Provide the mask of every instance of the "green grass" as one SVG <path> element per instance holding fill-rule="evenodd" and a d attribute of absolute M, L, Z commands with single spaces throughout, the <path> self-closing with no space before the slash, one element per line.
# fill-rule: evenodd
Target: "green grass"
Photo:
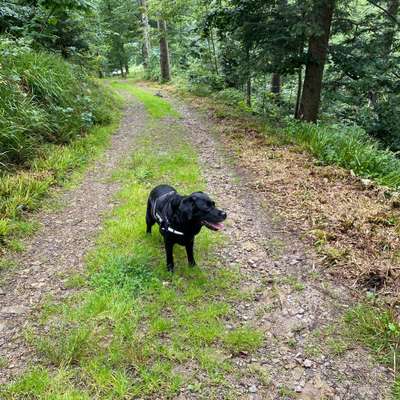
<path fill-rule="evenodd" d="M 378 308 L 368 304 L 363 304 L 353 308 L 346 313 L 345 321 L 349 327 L 352 338 L 362 343 L 372 350 L 373 352 L 381 362 L 393 367 L 395 361 L 400 362 L 400 326 L 396 319 L 394 312 L 388 309 Z"/>
<path fill-rule="evenodd" d="M 252 352 L 256 350 L 262 346 L 263 340 L 263 333 L 253 328 L 246 327 L 243 327 L 233 330 L 224 336 L 224 343 L 228 350 L 236 354 L 242 352 Z"/>
<path fill-rule="evenodd" d="M 349 338 L 369 348 L 378 361 L 386 365 L 396 371 L 396 375 L 393 390 L 393 398 L 397 400 L 400 399 L 400 377 L 398 373 L 400 365 L 400 325 L 396 317 L 394 312 L 389 309 L 369 304 L 361 304 L 349 310 L 345 316 L 345 321 L 349 329 Z"/>
<path fill-rule="evenodd" d="M 113 87 L 126 90 L 133 95 L 144 104 L 145 107 L 150 116 L 156 119 L 159 119 L 170 116 L 173 117 L 179 117 L 179 113 L 173 108 L 169 102 L 151 93 L 136 86 L 131 85 L 127 85 L 123 83 L 119 82 L 113 82 L 112 85 Z"/>
<path fill-rule="evenodd" d="M 85 399 L 170 398 L 177 394 L 182 386 L 198 388 L 197 376 L 201 374 L 204 386 L 218 390 L 227 386 L 226 374 L 234 370 L 229 360 L 229 351 L 256 351 L 262 344 L 262 335 L 252 328 L 241 328 L 228 332 L 224 324 L 234 316 L 229 305 L 240 295 L 239 286 L 240 276 L 237 271 L 225 268 L 214 256 L 214 244 L 223 242 L 223 237 L 206 230 L 197 237 L 195 249 L 199 267 L 188 268 L 184 248 L 175 247 L 176 271 L 172 276 L 166 269 L 162 239 L 156 229 L 151 236 L 145 234 L 145 212 L 148 193 L 155 184 L 168 182 L 185 194 L 205 187 L 194 150 L 182 140 L 184 134 L 179 124 L 153 118 L 137 141 L 135 153 L 113 177 L 123 184 L 118 196 L 119 204 L 105 222 L 96 247 L 87 257 L 87 275 L 71 278 L 71 284 L 85 288 L 60 304 L 48 304 L 43 308 L 41 328 L 28 334 L 27 338 L 35 348 L 42 361 L 40 366 L 27 372 L 16 382 L 0 389 L 0 397 L 5 400 L 31 398 L 49 399 L 58 398 Z"/>

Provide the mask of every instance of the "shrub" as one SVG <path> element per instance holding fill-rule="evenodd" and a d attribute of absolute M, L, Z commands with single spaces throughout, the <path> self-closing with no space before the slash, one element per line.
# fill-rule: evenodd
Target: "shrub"
<path fill-rule="evenodd" d="M 234 88 L 227 88 L 215 93 L 213 97 L 217 100 L 222 102 L 228 105 L 237 106 L 243 102 L 244 96 L 243 92 L 240 91 Z"/>

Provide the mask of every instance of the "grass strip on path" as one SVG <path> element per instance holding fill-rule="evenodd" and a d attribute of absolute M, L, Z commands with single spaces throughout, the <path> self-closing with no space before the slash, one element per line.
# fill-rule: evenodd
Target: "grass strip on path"
<path fill-rule="evenodd" d="M 41 365 L 31 369 L 15 382 L 0 390 L 1 399 L 90 399 L 171 398 L 182 389 L 200 391 L 210 397 L 224 389 L 229 399 L 229 381 L 226 374 L 233 374 L 234 370 L 229 360 L 231 354 L 243 351 L 252 352 L 262 345 L 263 335 L 248 325 L 228 330 L 224 326 L 234 318 L 231 304 L 242 296 L 238 288 L 239 272 L 227 268 L 214 256 L 214 243 L 222 243 L 223 238 L 205 230 L 197 237 L 195 246 L 199 267 L 188 268 L 183 248 L 175 247 L 177 269 L 173 276 L 166 271 L 162 239 L 155 228 L 151 236 L 145 235 L 145 212 L 148 193 L 154 185 L 166 182 L 176 187 L 179 192 L 186 193 L 205 188 L 194 149 L 183 141 L 183 129 L 176 121 L 157 119 L 167 108 L 164 100 L 156 98 L 164 111 L 156 112 L 138 141 L 133 156 L 114 176 L 123 184 L 118 196 L 120 204 L 107 219 L 95 249 L 87 257 L 87 275 L 83 277 L 71 277 L 71 286 L 80 289 L 64 303 L 49 302 L 41 312 L 41 328 L 27 333 L 28 338 L 41 358 Z M 118 83 L 118 87 L 131 89 L 126 84 Z"/>

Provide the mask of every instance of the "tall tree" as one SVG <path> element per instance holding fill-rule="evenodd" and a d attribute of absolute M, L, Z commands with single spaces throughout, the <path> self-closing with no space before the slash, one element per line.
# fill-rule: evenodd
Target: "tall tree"
<path fill-rule="evenodd" d="M 161 79 L 164 83 L 171 80 L 170 64 L 170 58 L 168 42 L 167 35 L 167 25 L 165 19 L 159 19 L 158 22 L 159 37 L 160 53 L 160 59 Z"/>
<path fill-rule="evenodd" d="M 309 122 L 315 122 L 318 117 L 321 96 L 322 82 L 329 42 L 333 15 L 335 7 L 335 0 L 316 0 L 313 11 L 314 27 L 314 32 L 309 39 L 307 59 L 305 75 L 301 100 L 299 110 L 299 118 Z"/>
<path fill-rule="evenodd" d="M 150 64 L 150 29 L 148 15 L 147 4 L 146 0 L 138 0 L 140 8 L 141 18 L 143 37 L 142 51 L 143 61 L 143 65 L 146 71 Z"/>

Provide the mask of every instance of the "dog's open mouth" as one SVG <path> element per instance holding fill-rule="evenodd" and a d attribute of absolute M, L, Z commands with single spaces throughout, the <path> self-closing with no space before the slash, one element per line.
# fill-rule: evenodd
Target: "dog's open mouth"
<path fill-rule="evenodd" d="M 214 223 L 207 221 L 202 221 L 203 224 L 208 228 L 215 231 L 218 231 L 224 228 L 224 224 L 222 223 Z"/>

